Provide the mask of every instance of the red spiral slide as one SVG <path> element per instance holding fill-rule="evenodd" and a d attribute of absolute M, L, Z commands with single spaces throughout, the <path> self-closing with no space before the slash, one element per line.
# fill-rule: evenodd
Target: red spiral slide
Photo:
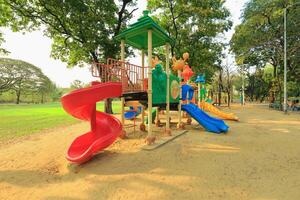
<path fill-rule="evenodd" d="M 122 92 L 122 87 L 121 83 L 117 83 L 109 82 L 106 83 L 92 82 L 92 86 L 85 88 L 76 90 L 63 96 L 61 100 L 62 105 L 65 111 L 74 117 L 82 120 L 89 121 L 91 125 L 91 130 L 88 132 L 76 138 L 72 143 L 68 150 L 67 155 L 67 159 L 72 162 L 80 164 L 85 162 L 92 158 L 94 154 L 104 149 L 112 144 L 122 132 L 122 125 L 120 121 L 116 118 L 108 114 L 102 112 L 96 111 L 96 102 L 109 98 L 117 97 L 121 96 Z"/>

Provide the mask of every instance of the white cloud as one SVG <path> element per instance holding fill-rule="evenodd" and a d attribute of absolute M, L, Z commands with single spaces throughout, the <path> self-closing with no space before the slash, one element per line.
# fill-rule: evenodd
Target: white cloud
<path fill-rule="evenodd" d="M 68 87 L 73 80 L 78 79 L 86 83 L 91 80 L 91 75 L 88 68 L 83 68 L 75 67 L 71 69 L 68 69 L 66 63 L 50 58 L 51 44 L 51 38 L 45 37 L 41 31 L 36 31 L 24 34 L 20 33 L 15 33 L 8 29 L 0 29 L 4 33 L 4 37 L 6 41 L 3 45 L 4 48 L 11 52 L 7 57 L 15 59 L 19 59 L 33 64 L 38 67 L 53 81 L 60 86 L 64 87 Z"/>

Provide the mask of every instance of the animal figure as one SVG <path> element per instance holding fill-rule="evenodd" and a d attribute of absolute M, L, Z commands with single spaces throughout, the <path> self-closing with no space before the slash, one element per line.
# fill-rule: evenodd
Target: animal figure
<path fill-rule="evenodd" d="M 181 57 L 178 61 L 175 56 L 172 59 L 173 64 L 172 69 L 176 71 L 179 70 L 183 70 L 185 66 L 188 59 L 189 59 L 189 55 L 187 52 L 183 54 L 183 60 Z"/>

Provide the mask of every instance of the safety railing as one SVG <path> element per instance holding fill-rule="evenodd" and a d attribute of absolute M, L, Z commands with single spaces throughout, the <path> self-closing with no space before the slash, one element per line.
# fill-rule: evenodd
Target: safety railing
<path fill-rule="evenodd" d="M 99 63 L 93 63 L 92 68 L 92 73 L 93 77 L 99 77 L 101 82 L 120 82 L 122 83 L 122 87 L 123 93 L 139 92 L 146 91 L 147 89 L 148 67 L 143 67 L 129 63 L 130 62 L 123 62 L 118 60 L 112 59 L 108 59 L 107 64 Z"/>

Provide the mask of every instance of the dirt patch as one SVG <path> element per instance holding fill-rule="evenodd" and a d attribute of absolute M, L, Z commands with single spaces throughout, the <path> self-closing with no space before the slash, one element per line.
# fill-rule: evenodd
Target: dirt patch
<path fill-rule="evenodd" d="M 0 199 L 41 199 L 50 200 L 65 199 L 69 200 L 90 199 L 148 199 L 234 199 L 300 199 L 300 136 L 300 121 L 299 114 L 284 115 L 282 112 L 270 110 L 265 106 L 251 105 L 242 108 L 236 104 L 229 110 L 223 107 L 223 111 L 234 112 L 240 117 L 240 122 L 225 121 L 231 127 L 228 133 L 219 135 L 205 132 L 203 128 L 193 121 L 192 125 L 185 126 L 189 132 L 160 148 L 153 151 L 142 151 L 141 148 L 144 144 L 145 133 L 133 132 L 132 128 L 128 130 L 129 139 L 116 141 L 111 147 L 95 156 L 90 162 L 80 166 L 69 164 L 65 158 L 65 154 L 69 145 L 76 136 L 86 132 L 89 128 L 88 123 L 80 123 L 41 134 L 37 134 L 14 143 L 2 146 L 0 150 Z M 155 128 L 156 133 L 160 134 L 164 131 L 164 127 Z M 173 113 L 173 125 L 175 129 L 176 121 L 176 113 Z M 165 122 L 163 115 L 161 121 Z"/>

